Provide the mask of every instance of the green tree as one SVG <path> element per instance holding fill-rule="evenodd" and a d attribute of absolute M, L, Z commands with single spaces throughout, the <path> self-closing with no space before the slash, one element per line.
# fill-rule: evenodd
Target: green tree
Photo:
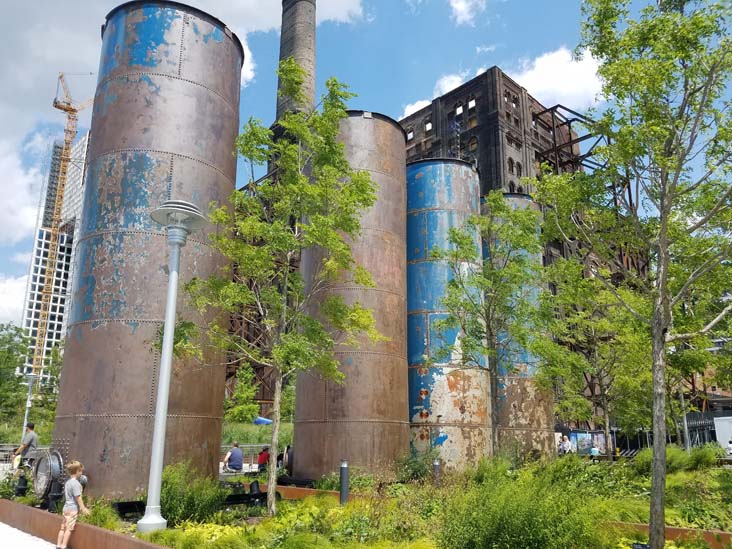
<path fill-rule="evenodd" d="M 224 406 L 225 412 L 224 416 L 226 421 L 251 423 L 253 419 L 257 417 L 259 410 L 259 406 L 255 400 L 255 396 L 257 391 L 257 387 L 254 382 L 254 374 L 252 369 L 249 364 L 244 364 L 237 370 L 234 390 L 230 397 L 226 399 Z"/>
<path fill-rule="evenodd" d="M 29 341 L 24 330 L 10 323 L 0 325 L 0 418 L 5 421 L 18 418 L 18 425 L 21 420 L 27 391 L 26 386 L 22 384 L 23 378 L 16 374 L 16 369 L 23 366 L 25 358 L 28 352 Z"/>
<path fill-rule="evenodd" d="M 533 208 L 514 208 L 506 200 L 501 191 L 492 191 L 485 196 L 484 215 L 471 217 L 466 228 L 451 228 L 448 248 L 432 250 L 432 257 L 448 262 L 451 274 L 442 303 L 449 315 L 436 323 L 438 333 L 459 330 L 460 336 L 455 344 L 445 343 L 435 358 L 440 359 L 450 356 L 459 356 L 464 366 L 477 368 L 488 366 L 491 380 L 493 441 L 493 453 L 497 450 L 496 420 L 497 375 L 499 358 L 511 356 L 517 348 L 526 348 L 531 330 L 531 320 L 538 292 L 540 256 L 542 249 L 539 236 L 540 214 Z M 480 237 L 483 250 L 479 247 L 475 237 L 476 232 Z"/>
<path fill-rule="evenodd" d="M 296 394 L 296 387 L 294 379 L 288 379 L 284 387 L 282 394 L 282 403 L 281 416 L 291 423 L 294 421 L 295 404 Z"/>
<path fill-rule="evenodd" d="M 557 412 L 560 418 L 572 421 L 597 421 L 603 425 L 607 443 L 607 455 L 611 456 L 613 451 L 610 434 L 611 418 L 620 418 L 620 425 L 627 431 L 642 426 L 632 423 L 648 409 L 644 405 L 647 401 L 645 387 L 637 381 L 643 379 L 650 363 L 650 341 L 647 328 L 639 323 L 597 279 L 584 276 L 584 266 L 574 259 L 556 261 L 546 269 L 546 290 L 542 292 L 539 311 L 539 331 L 547 336 L 533 338 L 531 349 L 540 359 L 537 381 L 542 386 L 555 391 Z M 632 302 L 634 297 L 624 290 L 624 298 Z M 640 414 L 630 411 L 640 407 Z M 636 300 L 636 307 L 643 307 Z M 622 409 L 625 415 L 617 414 Z"/>
<path fill-rule="evenodd" d="M 36 385 L 37 389 L 36 395 L 31 412 L 33 421 L 40 422 L 46 426 L 49 433 L 52 428 L 55 417 L 58 398 L 58 390 L 59 380 L 63 364 L 63 355 L 58 345 L 52 348 L 50 360 L 46 362 L 44 371 L 45 379 Z M 44 437 L 48 434 L 44 432 Z"/>
<path fill-rule="evenodd" d="M 709 335 L 729 332 L 728 318 L 732 305 L 722 297 L 729 287 L 732 215 L 732 119 L 730 113 L 730 78 L 732 74 L 732 45 L 729 33 L 731 17 L 728 1 L 663 1 L 641 6 L 629 0 L 584 0 L 583 7 L 584 20 L 579 50 L 597 58 L 606 106 L 593 129 L 611 138 L 609 144 L 598 151 L 600 163 L 604 168 L 593 173 L 544 177 L 538 184 L 540 202 L 549 206 L 555 234 L 574 244 L 575 254 L 592 267 L 593 273 L 632 315 L 650 329 L 652 354 L 654 455 L 651 494 L 651 547 L 661 549 L 664 543 L 664 528 L 667 352 L 686 343 L 695 344 Z M 648 314 L 638 310 L 615 288 L 624 286 L 644 292 L 652 304 Z M 674 323 L 686 303 L 694 305 L 694 322 Z"/>
<path fill-rule="evenodd" d="M 338 141 L 341 120 L 347 116 L 345 103 L 352 95 L 343 84 L 332 78 L 327 81 L 320 110 L 305 110 L 286 113 L 278 122 L 277 135 L 258 121 L 249 119 L 237 141 L 238 153 L 252 166 L 252 181 L 242 190 L 231 195 L 232 208 L 218 208 L 212 214 L 212 221 L 220 227 L 211 243 L 234 264 L 233 277 L 228 273 L 190 282 L 188 289 L 198 307 L 228 313 L 242 326 L 252 327 L 256 337 L 250 338 L 228 331 L 229 323 L 211 325 L 210 335 L 225 349 L 241 357 L 247 364 L 270 368 L 274 378 L 273 420 L 268 471 L 268 511 L 275 514 L 276 463 L 281 415 L 283 381 L 298 371 L 313 370 L 330 379 L 342 379 L 333 351 L 336 341 L 356 345 L 358 335 L 379 339 L 371 311 L 356 303 L 349 305 L 339 297 L 320 299 L 319 295 L 336 282 L 350 275 L 359 284 L 373 284 L 369 275 L 354 262 L 348 240 L 359 233 L 361 212 L 376 203 L 376 189 L 367 172 L 352 170 L 345 157 L 343 145 Z M 278 71 L 282 93 L 291 98 L 296 105 L 306 105 L 302 92 L 303 71 L 291 58 L 282 62 Z M 321 261 L 311 279 L 305 281 L 296 267 L 302 252 L 316 248 Z M 269 167 L 269 174 L 254 182 L 255 167 Z"/>

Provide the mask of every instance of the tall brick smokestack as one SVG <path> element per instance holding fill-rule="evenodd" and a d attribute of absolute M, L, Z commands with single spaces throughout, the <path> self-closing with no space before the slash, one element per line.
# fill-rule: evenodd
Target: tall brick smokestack
<path fill-rule="evenodd" d="M 307 101 L 306 107 L 313 107 L 315 100 L 315 40 L 316 18 L 316 0 L 283 0 L 280 52 L 280 61 L 292 57 L 304 69 L 306 74 L 303 86 L 303 91 Z M 278 97 L 277 102 L 277 120 L 288 110 L 292 110 L 296 108 L 289 99 Z"/>

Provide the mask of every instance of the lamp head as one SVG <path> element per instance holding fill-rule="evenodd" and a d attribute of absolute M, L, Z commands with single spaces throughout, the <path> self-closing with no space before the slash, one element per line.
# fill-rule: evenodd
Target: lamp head
<path fill-rule="evenodd" d="M 168 200 L 151 213 L 151 218 L 157 223 L 165 227 L 172 226 L 177 226 L 185 228 L 188 232 L 192 232 L 204 226 L 206 219 L 200 209 L 194 204 L 180 200 Z"/>

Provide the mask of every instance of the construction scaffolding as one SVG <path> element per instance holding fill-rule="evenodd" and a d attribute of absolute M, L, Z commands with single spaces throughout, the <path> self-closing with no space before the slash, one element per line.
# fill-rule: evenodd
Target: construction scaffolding
<path fill-rule="evenodd" d="M 61 231 L 62 216 L 65 188 L 68 177 L 68 169 L 71 163 L 72 146 L 77 133 L 78 113 L 90 104 L 91 100 L 79 103 L 72 99 L 65 77 L 64 73 L 59 73 L 56 97 L 53 102 L 53 107 L 66 113 L 66 123 L 64 133 L 64 139 L 50 227 L 48 255 L 45 261 L 41 303 L 40 308 L 32 364 L 33 373 L 40 376 L 44 368 L 46 355 L 45 350 L 45 345 L 48 329 L 49 316 L 54 290 L 54 281 L 58 258 L 59 238 Z M 59 97 L 59 91 L 63 91 L 63 96 Z"/>

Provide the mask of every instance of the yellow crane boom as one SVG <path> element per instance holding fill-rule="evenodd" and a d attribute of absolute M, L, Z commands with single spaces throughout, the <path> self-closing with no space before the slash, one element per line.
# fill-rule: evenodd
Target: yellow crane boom
<path fill-rule="evenodd" d="M 44 367 L 45 345 L 48 329 L 49 312 L 54 291 L 54 281 L 58 257 L 58 246 L 62 217 L 65 189 L 71 157 L 72 145 L 77 133 L 78 113 L 90 104 L 91 100 L 80 103 L 75 102 L 71 97 L 64 73 L 59 73 L 58 84 L 63 93 L 62 97 L 57 96 L 52 103 L 54 107 L 66 113 L 66 124 L 64 132 L 64 142 L 61 156 L 56 193 L 50 230 L 48 256 L 45 263 L 44 278 L 32 366 L 34 374 L 40 375 Z"/>

